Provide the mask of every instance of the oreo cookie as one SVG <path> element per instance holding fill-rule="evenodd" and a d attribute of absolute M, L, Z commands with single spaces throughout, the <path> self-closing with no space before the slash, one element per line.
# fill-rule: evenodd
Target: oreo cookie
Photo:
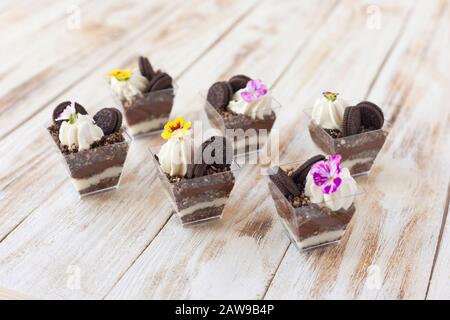
<path fill-rule="evenodd" d="M 301 193 L 299 189 L 292 178 L 292 177 L 288 176 L 280 167 L 276 166 L 271 170 L 275 170 L 273 174 L 269 175 L 269 177 L 273 183 L 277 186 L 282 194 L 286 197 L 291 196 L 289 195 L 297 196 Z"/>
<path fill-rule="evenodd" d="M 306 181 L 307 176 L 311 168 L 314 164 L 327 158 L 323 155 L 316 155 L 303 163 L 300 167 L 295 170 L 292 175 L 292 178 L 296 184 L 304 188 Z"/>
<path fill-rule="evenodd" d="M 380 107 L 373 103 L 368 101 L 364 101 L 357 104 L 356 107 L 358 107 L 360 111 L 361 125 L 366 129 L 373 130 L 377 130 L 382 128 L 384 123 L 384 116 L 383 112 Z"/>
<path fill-rule="evenodd" d="M 349 136 L 354 135 L 360 132 L 361 124 L 361 119 L 360 108 L 357 106 L 351 106 L 346 108 L 344 111 L 343 120 L 342 126 L 343 136 Z"/>
<path fill-rule="evenodd" d="M 155 72 L 150 63 L 147 57 L 140 56 L 138 60 L 138 62 L 140 73 L 150 81 L 152 81 L 151 80 L 155 74 Z"/>
<path fill-rule="evenodd" d="M 193 169 L 193 173 L 194 177 L 200 177 L 204 176 L 206 171 L 207 165 L 206 163 L 202 163 L 198 164 L 195 164 Z"/>
<path fill-rule="evenodd" d="M 233 148 L 231 144 L 228 139 L 223 136 L 212 136 L 207 140 L 202 143 L 202 159 L 205 163 L 214 165 L 221 168 L 225 167 L 230 164 L 233 157 Z"/>
<path fill-rule="evenodd" d="M 251 80 L 251 78 L 245 75 L 239 74 L 240 75 L 236 75 L 230 78 L 228 82 L 229 82 L 233 90 L 233 93 L 241 89 L 246 87 L 247 83 L 247 82 Z"/>
<path fill-rule="evenodd" d="M 54 110 L 52 115 L 52 119 L 55 124 L 59 125 L 65 120 L 61 120 L 57 121 L 55 119 L 59 117 L 59 115 L 73 102 L 69 101 L 65 101 L 57 105 Z M 78 114 L 82 114 L 84 115 L 88 114 L 84 107 L 79 104 L 76 101 L 75 104 L 75 109 Z"/>
<path fill-rule="evenodd" d="M 149 85 L 149 92 L 156 91 L 172 88 L 173 88 L 172 83 L 172 78 L 166 73 L 162 72 L 156 74 L 151 81 Z"/>
<path fill-rule="evenodd" d="M 209 89 L 207 95 L 207 100 L 215 109 L 220 110 L 224 110 L 228 105 L 231 98 L 233 94 L 233 89 L 229 83 L 225 81 L 220 81 L 222 82 L 217 82 L 212 85 Z"/>
<path fill-rule="evenodd" d="M 103 108 L 96 113 L 93 118 L 97 126 L 99 126 L 102 130 L 105 135 L 108 135 L 119 131 L 122 125 L 122 113 L 118 109 L 114 108 Z"/>

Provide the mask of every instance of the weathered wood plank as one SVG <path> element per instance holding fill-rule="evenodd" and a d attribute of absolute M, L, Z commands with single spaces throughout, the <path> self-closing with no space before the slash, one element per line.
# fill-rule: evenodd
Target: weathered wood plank
<path fill-rule="evenodd" d="M 196 228 L 182 228 L 174 216 L 113 290 L 107 298 L 201 298 L 231 298 L 235 299 L 250 298 L 262 298 L 289 244 L 280 224 L 274 218 L 273 204 L 266 188 L 266 182 L 256 166 L 246 166 L 240 175 L 221 222 Z M 322 82 L 330 88 L 346 89 L 341 76 L 345 75 L 348 88 L 365 91 L 401 29 L 403 20 L 407 17 L 409 6 L 401 3 L 384 7 L 384 22 L 389 34 L 364 29 L 366 18 L 364 5 L 354 1 L 341 2 L 314 36 L 302 49 L 300 54 L 288 68 L 274 88 L 273 95 L 283 103 L 283 111 L 275 124 L 281 131 L 281 140 L 285 142 L 295 141 L 289 149 L 292 156 L 305 158 L 310 154 L 302 154 L 307 140 L 303 138 L 304 129 L 298 125 L 298 120 L 304 118 L 300 110 L 304 97 L 316 95 L 323 91 Z M 236 72 L 256 71 L 256 76 L 271 81 L 275 64 L 269 60 L 263 63 L 261 58 L 244 63 L 237 58 L 237 65 L 225 61 L 223 69 L 210 70 L 211 61 L 217 60 L 223 50 L 224 43 L 217 50 L 213 50 L 192 70 L 190 74 L 202 74 L 214 79 L 225 77 Z M 367 53 L 367 47 L 374 41 L 378 44 Z M 299 34 L 301 29 L 290 26 L 292 33 Z M 270 15 L 278 15 L 274 8 Z"/>
<path fill-rule="evenodd" d="M 387 112 L 388 119 L 395 124 L 368 178 L 361 181 L 367 193 L 357 201 L 357 212 L 341 245 L 301 255 L 291 245 L 267 293 L 266 298 L 288 299 L 311 298 L 355 298 L 362 299 L 379 298 L 424 299 L 434 257 L 443 215 L 448 183 L 448 154 L 445 150 L 449 135 L 447 130 L 449 115 L 444 87 L 448 87 L 448 69 L 442 68 L 449 59 L 442 51 L 442 37 L 435 34 L 448 31 L 449 9 L 446 1 L 421 2 L 408 22 L 407 29 L 369 92 L 368 98 L 379 103 Z"/>

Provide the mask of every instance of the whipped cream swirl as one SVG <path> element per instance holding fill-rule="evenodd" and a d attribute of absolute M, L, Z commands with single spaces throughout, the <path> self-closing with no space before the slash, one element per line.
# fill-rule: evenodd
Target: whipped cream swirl
<path fill-rule="evenodd" d="M 148 88 L 150 82 L 146 78 L 142 76 L 138 70 L 134 70 L 132 73 L 130 78 L 126 80 L 119 80 L 113 76 L 110 77 L 110 85 L 112 90 L 117 97 L 123 102 L 128 101 L 126 102 L 132 103 L 136 97 L 141 97 Z"/>
<path fill-rule="evenodd" d="M 340 177 L 342 181 L 340 185 L 336 191 L 330 194 L 325 194 L 320 187 L 315 184 L 313 180 L 313 176 L 309 173 L 306 180 L 305 190 L 305 194 L 309 197 L 312 203 L 319 204 L 327 207 L 334 211 L 342 209 L 348 209 L 352 205 L 357 188 L 356 183 L 352 176 L 347 168 L 342 168 L 341 171 Z"/>
<path fill-rule="evenodd" d="M 251 102 L 245 101 L 241 93 L 246 89 L 239 89 L 233 96 L 229 103 L 228 108 L 235 113 L 240 114 L 246 115 L 254 119 L 264 119 L 264 116 L 272 114 L 271 99 L 269 94 L 262 95 L 255 100 Z"/>
<path fill-rule="evenodd" d="M 178 176 L 182 177 L 186 175 L 187 169 L 192 160 L 193 154 L 193 140 L 190 134 L 182 133 L 181 129 L 174 132 L 174 133 L 161 148 L 157 156 L 159 160 L 160 165 L 163 171 L 171 176 Z"/>
<path fill-rule="evenodd" d="M 62 122 L 59 131 L 59 139 L 61 144 L 69 147 L 69 150 L 76 148 L 80 151 L 86 150 L 90 148 L 91 144 L 101 139 L 104 135 L 102 129 L 96 125 L 91 117 L 87 115 L 75 114 L 72 121 L 66 121 Z"/>
<path fill-rule="evenodd" d="M 323 128 L 328 129 L 333 129 L 342 130 L 342 126 L 344 111 L 348 104 L 342 99 L 341 99 L 337 93 L 324 92 L 322 97 L 317 99 L 313 108 L 312 113 L 312 119 L 319 125 Z"/>

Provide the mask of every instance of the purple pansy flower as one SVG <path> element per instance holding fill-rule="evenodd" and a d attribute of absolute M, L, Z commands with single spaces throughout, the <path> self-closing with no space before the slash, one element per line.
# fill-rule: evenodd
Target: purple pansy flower
<path fill-rule="evenodd" d="M 248 80 L 246 87 L 241 93 L 242 98 L 248 103 L 251 103 L 256 100 L 260 97 L 264 95 L 268 92 L 267 86 L 263 84 L 261 80 L 250 80 L 249 82 Z"/>
<path fill-rule="evenodd" d="M 336 155 L 329 156 L 328 159 L 315 163 L 312 167 L 310 171 L 315 185 L 319 186 L 324 194 L 331 194 L 337 191 L 337 190 L 341 184 L 342 180 L 340 176 L 341 170 L 340 163 L 341 159 L 341 155 L 335 154 Z"/>

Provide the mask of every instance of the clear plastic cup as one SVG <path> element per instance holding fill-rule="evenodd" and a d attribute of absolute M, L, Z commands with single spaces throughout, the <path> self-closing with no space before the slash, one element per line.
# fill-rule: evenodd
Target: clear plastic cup
<path fill-rule="evenodd" d="M 150 154 L 156 168 L 157 175 L 163 186 L 165 192 L 170 200 L 173 207 L 180 219 L 183 225 L 192 224 L 222 218 L 224 208 L 235 183 L 236 176 L 240 168 L 235 162 L 232 162 L 230 171 L 227 171 L 190 179 L 181 179 L 178 181 L 170 181 L 168 176 L 163 172 L 159 163 L 155 155 L 158 153 L 161 146 L 150 147 Z"/>

